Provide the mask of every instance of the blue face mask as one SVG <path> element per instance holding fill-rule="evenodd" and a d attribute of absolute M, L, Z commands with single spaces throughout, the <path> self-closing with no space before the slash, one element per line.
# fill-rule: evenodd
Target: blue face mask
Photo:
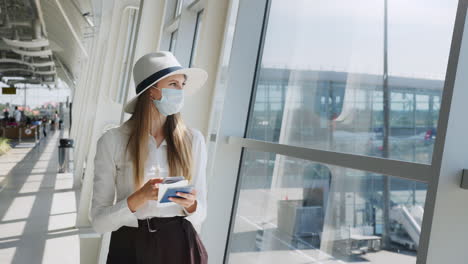
<path fill-rule="evenodd" d="M 179 89 L 166 88 L 162 89 L 161 90 L 162 95 L 161 100 L 153 100 L 153 102 L 158 110 L 159 110 L 159 112 L 165 116 L 172 115 L 180 112 L 184 104 L 184 95 L 183 90 Z"/>

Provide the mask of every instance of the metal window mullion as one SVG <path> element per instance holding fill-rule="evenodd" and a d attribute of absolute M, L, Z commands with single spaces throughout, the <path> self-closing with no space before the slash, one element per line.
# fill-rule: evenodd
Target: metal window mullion
<path fill-rule="evenodd" d="M 136 20 L 135 24 L 130 47 L 131 49 L 130 53 L 130 57 L 127 62 L 129 67 L 126 69 L 128 70 L 127 74 L 128 76 L 126 77 L 123 98 L 123 104 L 127 103 L 128 97 L 131 77 L 132 65 L 134 61 L 135 57 L 135 51 L 137 46 L 139 33 L 140 31 L 140 27 L 142 15 L 142 9 L 145 0 L 141 0 L 138 10 L 136 11 L 134 15 L 137 15 Z M 120 123 L 124 122 L 125 113 L 123 107 L 120 116 Z M 135 16 L 133 20 L 134 22 L 135 20 Z"/>
<path fill-rule="evenodd" d="M 189 10 L 197 13 L 205 8 L 206 2 L 205 4 L 205 0 L 196 0 L 191 3 L 190 4 L 187 8 Z"/>
<path fill-rule="evenodd" d="M 165 31 L 167 33 L 172 33 L 176 31 L 179 27 L 180 21 L 180 17 L 177 18 L 173 20 L 165 26 L 164 32 Z"/>
<path fill-rule="evenodd" d="M 252 84 L 248 113 L 247 119 L 244 132 L 244 137 L 247 137 L 248 132 L 251 120 L 251 117 L 253 117 L 253 112 L 255 108 L 255 104 L 259 80 L 260 78 L 261 64 L 263 57 L 263 53 L 268 25 L 270 10 L 272 2 L 271 0 L 266 0 L 261 33 L 260 40 L 258 47 L 258 54 L 256 60 L 256 66 L 254 74 L 254 80 Z"/>
<path fill-rule="evenodd" d="M 247 0 L 239 0 L 237 16 L 230 57 L 226 83 L 227 88 L 225 92 L 218 135 L 234 135 L 242 137 L 244 135 L 247 119 L 254 74 L 257 64 L 258 48 L 260 44 L 260 36 L 264 21 L 263 12 L 260 16 L 257 11 L 265 9 L 266 0 L 251 1 Z M 229 144 L 216 144 L 215 155 L 212 162 L 214 164 L 209 177 L 208 191 L 209 195 L 207 208 L 211 208 L 210 213 L 204 223 L 202 238 L 209 253 L 212 263 L 222 263 L 226 261 L 225 255 L 230 232 L 233 226 L 232 217 L 236 196 L 239 166 L 241 162 L 241 149 Z M 206 10 L 210 10 L 211 6 L 216 6 L 215 1 L 207 1 Z M 224 197 L 224 199 L 217 198 Z"/>
<path fill-rule="evenodd" d="M 195 52 L 198 45 L 199 37 L 200 33 L 200 29 L 202 17 L 204 10 L 202 9 L 196 13 L 195 26 L 193 34 L 193 37 L 191 49 L 189 61 L 189 67 L 192 67 L 194 56 L 194 52 Z"/>
<path fill-rule="evenodd" d="M 263 50 L 265 42 L 266 35 L 266 31 L 268 26 L 268 21 L 270 10 L 271 4 L 271 0 L 265 0 L 263 5 L 259 0 L 258 5 L 264 7 L 264 14 L 261 20 L 260 33 L 260 37 L 258 41 L 257 50 L 257 55 L 255 59 L 255 70 L 252 77 L 253 77 L 252 86 L 251 85 L 247 114 L 245 118 L 244 134 L 244 138 L 248 133 L 249 121 L 252 116 L 256 95 L 259 77 L 259 73 L 261 68 L 261 63 L 263 56 Z M 234 224 L 237 213 L 238 206 L 241 186 L 240 187 L 241 175 L 241 171 L 243 164 L 243 160 L 245 152 L 243 149 L 240 153 L 236 180 L 234 190 L 234 196 L 232 201 L 231 214 L 229 224 L 227 237 L 226 241 L 224 254 L 223 263 L 228 263 L 229 259 L 228 258 L 231 250 L 231 235 L 234 230 Z"/>
<path fill-rule="evenodd" d="M 268 142 L 257 140 L 230 136 L 227 143 L 257 151 L 268 152 L 301 159 L 316 162 L 353 169 L 402 178 L 412 180 L 423 182 L 429 182 L 430 179 L 431 165 L 395 160 L 386 159 L 382 158 L 345 153 L 314 149 Z"/>
<path fill-rule="evenodd" d="M 465 140 L 466 120 L 464 114 L 466 106 L 465 102 L 460 102 L 460 98 L 467 98 L 466 89 L 467 80 L 464 76 L 468 70 L 466 60 L 468 45 L 463 43 L 463 38 L 466 32 L 468 0 L 459 0 L 453 32 L 443 91 L 439 111 L 439 115 L 437 127 L 437 136 L 434 147 L 432 159 L 432 171 L 427 192 L 417 260 L 417 264 L 430 263 L 440 263 L 441 258 L 448 263 L 462 263 L 466 258 L 466 251 L 463 251 L 463 247 L 466 242 L 466 229 L 457 227 L 464 225 L 468 217 L 466 211 L 462 209 L 468 196 L 459 189 L 458 181 L 461 174 L 461 167 L 466 161 L 466 150 L 468 145 Z M 443 245 L 443 247 L 436 247 L 431 245 Z M 465 60 L 460 60 L 461 56 L 465 57 Z M 434 258 L 436 254 L 438 259 Z"/>
<path fill-rule="evenodd" d="M 121 68 L 121 78 L 118 92 L 116 100 L 119 103 L 123 103 L 123 96 L 128 86 L 129 77 L 131 73 L 131 67 L 130 56 L 132 52 L 132 48 L 134 44 L 135 33 L 137 21 L 138 10 L 131 9 L 128 15 L 129 19 L 127 34 L 128 39 L 127 40 L 124 49 L 124 57 L 123 62 Z"/>

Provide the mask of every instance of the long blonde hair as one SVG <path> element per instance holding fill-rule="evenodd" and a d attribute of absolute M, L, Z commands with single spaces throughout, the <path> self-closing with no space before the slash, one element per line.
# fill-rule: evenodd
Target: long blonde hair
<path fill-rule="evenodd" d="M 161 122 L 158 112 L 152 110 L 153 104 L 149 94 L 149 88 L 145 92 L 138 97 L 134 112 L 131 117 L 133 123 L 127 146 L 127 150 L 131 158 L 133 166 L 133 172 L 135 189 L 137 189 L 143 184 L 145 163 L 148 157 L 148 142 L 153 122 L 157 121 Z M 192 157 L 191 153 L 192 147 L 192 135 L 185 125 L 180 114 L 180 113 L 167 116 L 165 123 L 163 127 L 163 131 L 167 145 L 167 157 L 169 168 L 169 176 L 184 176 L 187 180 L 191 181 L 192 177 L 191 173 L 192 163 Z"/>

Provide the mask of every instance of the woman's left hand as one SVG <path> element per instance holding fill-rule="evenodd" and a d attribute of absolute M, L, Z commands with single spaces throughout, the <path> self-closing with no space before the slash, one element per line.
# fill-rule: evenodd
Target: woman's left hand
<path fill-rule="evenodd" d="M 184 207 L 188 212 L 192 213 L 196 208 L 196 191 L 194 188 L 191 193 L 185 193 L 177 192 L 176 194 L 183 198 L 170 197 L 169 200 L 174 202 Z"/>

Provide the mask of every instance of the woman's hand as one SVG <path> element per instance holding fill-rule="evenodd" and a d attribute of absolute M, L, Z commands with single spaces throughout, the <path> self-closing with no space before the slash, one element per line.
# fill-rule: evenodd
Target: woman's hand
<path fill-rule="evenodd" d="M 162 182 L 164 178 L 152 178 L 147 181 L 143 186 L 128 197 L 127 202 L 129 208 L 133 213 L 147 201 L 150 200 L 157 200 L 158 196 L 158 193 L 159 189 L 158 184 Z"/>
<path fill-rule="evenodd" d="M 196 199 L 196 191 L 194 188 L 191 193 L 185 193 L 177 192 L 176 194 L 183 198 L 170 197 L 169 200 L 174 202 L 184 207 L 189 213 L 193 213 L 196 209 L 197 202 Z"/>
<path fill-rule="evenodd" d="M 159 187 L 158 184 L 163 182 L 163 178 L 152 178 L 147 181 L 137 192 L 141 192 L 142 196 L 145 201 L 150 200 L 157 200 L 158 198 Z"/>

